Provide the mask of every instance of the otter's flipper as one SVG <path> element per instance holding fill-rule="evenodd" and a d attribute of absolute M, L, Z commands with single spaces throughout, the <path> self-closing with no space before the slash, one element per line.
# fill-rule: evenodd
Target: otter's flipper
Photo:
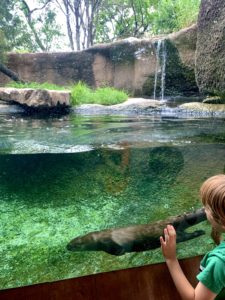
<path fill-rule="evenodd" d="M 181 232 L 177 232 L 177 243 L 186 241 L 192 239 L 196 238 L 197 237 L 205 234 L 205 231 L 201 230 L 196 230 L 196 231 L 189 233 L 183 231 Z"/>

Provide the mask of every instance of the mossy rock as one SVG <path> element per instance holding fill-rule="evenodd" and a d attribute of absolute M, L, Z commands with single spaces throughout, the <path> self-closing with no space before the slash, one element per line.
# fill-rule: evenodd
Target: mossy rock
<path fill-rule="evenodd" d="M 165 39 L 166 63 L 165 70 L 166 68 L 165 83 L 165 95 L 174 96 L 189 96 L 198 95 L 199 91 L 195 79 L 195 74 L 193 69 L 183 64 L 181 60 L 179 52 L 174 43 L 170 39 Z M 152 96 L 154 95 L 155 74 L 149 75 L 144 84 L 142 91 L 143 95 Z M 161 97 L 161 72 L 158 76 L 158 79 L 156 89 L 156 97 L 159 98 Z M 160 66 L 163 62 L 163 52 L 161 47 L 159 54 L 160 60 Z M 154 45 L 157 47 L 157 44 Z"/>
<path fill-rule="evenodd" d="M 178 95 L 189 96 L 198 94 L 199 92 L 195 79 L 195 75 L 194 70 L 190 68 L 183 64 L 180 57 L 179 52 L 174 43 L 170 39 L 165 39 L 167 56 L 166 65 L 165 89 L 166 95 L 172 95 L 176 96 Z"/>

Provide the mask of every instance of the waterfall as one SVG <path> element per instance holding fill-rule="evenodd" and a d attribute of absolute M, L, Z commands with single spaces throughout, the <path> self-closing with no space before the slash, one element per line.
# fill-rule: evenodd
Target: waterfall
<path fill-rule="evenodd" d="M 154 88 L 154 99 L 156 99 L 156 91 L 157 85 L 158 75 L 160 64 L 160 59 L 159 54 L 161 46 L 161 40 L 159 40 L 157 41 L 156 56 L 156 64 L 155 73 Z"/>
<path fill-rule="evenodd" d="M 159 40 L 157 41 L 156 56 L 156 66 L 155 70 L 154 89 L 154 99 L 156 99 L 156 95 L 158 80 L 158 78 L 161 74 L 160 91 L 160 99 L 163 100 L 164 100 L 165 83 L 166 69 L 166 50 L 165 41 L 163 40 Z"/>

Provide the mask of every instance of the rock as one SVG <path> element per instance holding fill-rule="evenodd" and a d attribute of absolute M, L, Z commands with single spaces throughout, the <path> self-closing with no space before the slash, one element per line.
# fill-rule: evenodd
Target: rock
<path fill-rule="evenodd" d="M 75 113 L 92 115 L 93 114 L 110 114 L 119 115 L 124 114 L 122 115 L 131 114 L 148 114 L 152 112 L 161 111 L 161 106 L 163 106 L 164 102 L 162 101 L 150 99 L 138 98 L 131 98 L 126 101 L 120 104 L 119 104 L 108 106 L 96 104 L 86 104 L 74 107 L 73 109 Z"/>
<path fill-rule="evenodd" d="M 0 88 L 0 99 L 6 102 L 13 103 L 17 103 L 24 106 L 29 108 L 40 109 L 49 109 L 59 107 L 57 108 L 62 108 L 69 107 L 70 103 L 70 91 L 58 91 L 46 90 L 36 89 L 38 90 L 28 88 L 24 89 L 8 88 Z"/>
<path fill-rule="evenodd" d="M 201 3 L 199 17 L 198 22 L 196 56 L 196 77 L 197 83 L 199 88 L 202 93 L 210 93 L 218 95 L 222 95 L 225 94 L 225 71 L 224 73 L 225 65 L 225 0 L 202 0 Z"/>
<path fill-rule="evenodd" d="M 224 116 L 225 114 L 225 104 L 211 104 L 195 102 L 191 102 L 193 103 L 186 103 L 179 106 L 180 113 L 181 112 L 187 112 L 185 113 L 201 116 Z"/>

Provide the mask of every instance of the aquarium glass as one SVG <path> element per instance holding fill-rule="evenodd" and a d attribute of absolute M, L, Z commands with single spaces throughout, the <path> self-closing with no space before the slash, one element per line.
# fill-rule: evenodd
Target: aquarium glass
<path fill-rule="evenodd" d="M 163 261 L 160 249 L 129 253 L 119 256 L 114 256 L 102 251 L 84 251 L 72 252 L 67 250 L 66 246 L 71 239 L 90 232 L 133 225 L 145 224 L 195 210 L 201 206 L 199 199 L 199 187 L 206 178 L 218 173 L 224 173 L 225 157 L 225 120 L 221 118 L 181 118 L 163 115 L 145 116 L 82 116 L 71 114 L 66 116 L 38 117 L 19 114 L 0 114 L 0 212 L 1 216 L 0 229 L 0 288 L 4 289 L 104 272 L 155 263 Z M 210 226 L 205 221 L 186 230 L 190 232 L 199 229 L 205 230 L 205 234 L 197 238 L 178 244 L 178 258 L 184 258 L 203 254 L 214 246 L 209 236 Z"/>

